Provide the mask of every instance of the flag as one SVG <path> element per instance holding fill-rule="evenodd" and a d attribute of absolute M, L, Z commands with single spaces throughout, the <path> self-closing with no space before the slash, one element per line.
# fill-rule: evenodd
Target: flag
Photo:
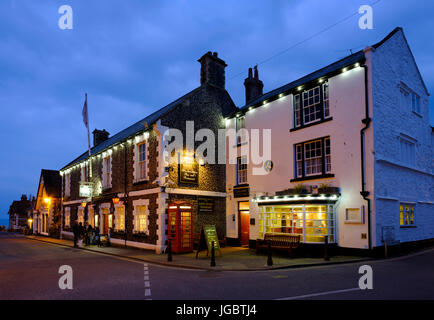
<path fill-rule="evenodd" d="M 88 111 L 87 102 L 87 93 L 85 96 L 85 100 L 82 112 L 83 120 L 84 124 L 89 131 Z"/>

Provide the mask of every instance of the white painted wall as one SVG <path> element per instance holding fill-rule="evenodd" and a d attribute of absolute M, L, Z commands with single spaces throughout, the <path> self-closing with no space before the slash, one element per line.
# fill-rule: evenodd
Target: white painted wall
<path fill-rule="evenodd" d="M 428 95 L 425 88 L 412 55 L 402 31 L 398 31 L 388 40 L 372 53 L 373 94 L 372 94 L 374 110 L 375 177 L 376 245 L 382 245 L 382 226 L 394 226 L 397 239 L 403 242 L 434 238 L 434 191 L 432 130 L 429 124 L 429 118 Z M 416 157 L 414 166 L 407 165 L 400 160 L 399 135 L 404 134 L 416 140 Z M 399 221 L 399 207 L 401 200 L 415 203 L 415 212 L 416 228 L 400 228 Z M 421 97 L 421 114 L 414 113 L 411 108 L 411 100 L 404 99 L 399 86 L 403 83 Z"/>
<path fill-rule="evenodd" d="M 323 183 L 328 183 L 341 188 L 342 196 L 337 208 L 338 238 L 339 245 L 344 247 L 363 248 L 367 247 L 369 241 L 361 238 L 361 233 L 367 233 L 367 224 L 344 224 L 345 208 L 359 208 L 367 204 L 360 195 L 361 188 L 360 131 L 363 126 L 361 121 L 365 116 L 364 68 L 358 67 L 329 79 L 330 109 L 333 120 L 292 132 L 291 131 L 293 120 L 292 106 L 293 96 L 289 95 L 246 113 L 246 129 L 272 129 L 272 152 L 271 159 L 274 164 L 274 168 L 269 174 L 264 176 L 252 175 L 252 164 L 248 168 L 248 182 L 250 186 L 251 198 L 261 195 L 273 195 L 278 191 L 293 187 L 301 182 L 292 183 L 289 181 L 295 177 L 293 160 L 294 156 L 293 152 L 294 144 L 326 136 L 331 137 L 332 168 L 333 178 L 305 181 L 301 183 L 308 185 L 319 185 Z M 233 196 L 227 198 L 227 236 L 238 238 L 238 221 L 232 222 L 232 213 L 238 220 L 237 209 L 237 202 L 246 199 L 234 199 Z M 232 188 L 235 184 L 235 165 L 227 165 L 227 193 L 233 195 Z M 250 228 L 250 239 L 255 240 L 258 236 L 258 223 Z M 251 209 L 250 216 L 258 221 L 257 205 L 251 202 Z M 227 123 L 227 128 L 235 128 L 235 119 L 229 119 Z M 229 144 L 228 148 L 234 147 Z"/>

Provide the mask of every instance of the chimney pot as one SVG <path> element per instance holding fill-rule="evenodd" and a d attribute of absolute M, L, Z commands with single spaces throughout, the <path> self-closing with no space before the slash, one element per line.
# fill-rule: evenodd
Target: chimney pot
<path fill-rule="evenodd" d="M 252 76 L 252 68 L 249 68 L 248 74 L 248 78 L 246 78 L 244 82 L 246 98 L 246 104 L 247 104 L 263 94 L 263 83 L 259 78 L 257 66 L 255 66 L 254 69 L 254 79 Z"/>
<path fill-rule="evenodd" d="M 197 61 L 201 63 L 201 78 L 200 76 L 201 85 L 207 84 L 211 84 L 220 88 L 225 89 L 225 67 L 228 65 L 222 59 L 218 58 L 218 52 L 211 53 L 213 52 L 209 51 L 205 54 Z"/>
<path fill-rule="evenodd" d="M 94 147 L 105 141 L 109 138 L 109 131 L 108 133 L 105 129 L 101 130 L 96 129 L 92 132 L 93 134 L 93 141 Z"/>

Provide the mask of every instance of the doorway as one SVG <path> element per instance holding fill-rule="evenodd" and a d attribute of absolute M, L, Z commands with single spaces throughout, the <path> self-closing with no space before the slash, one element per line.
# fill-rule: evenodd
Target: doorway
<path fill-rule="evenodd" d="M 243 246 L 249 246 L 249 235 L 250 221 L 249 202 L 247 201 L 240 201 L 242 202 L 238 202 L 238 211 L 239 225 L 240 245 Z"/>

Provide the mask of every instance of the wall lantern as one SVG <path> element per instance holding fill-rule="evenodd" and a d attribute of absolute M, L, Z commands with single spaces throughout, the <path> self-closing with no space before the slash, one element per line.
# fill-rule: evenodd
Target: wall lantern
<path fill-rule="evenodd" d="M 85 208 L 87 204 L 86 202 L 82 202 L 81 205 L 84 209 Z"/>
<path fill-rule="evenodd" d="M 117 197 L 113 198 L 112 199 L 113 204 L 116 204 L 114 205 L 119 204 L 120 199 Z"/>
<path fill-rule="evenodd" d="M 47 198 L 49 197 L 45 198 L 44 197 L 44 201 L 46 204 L 50 204 L 51 202 L 51 198 Z"/>

